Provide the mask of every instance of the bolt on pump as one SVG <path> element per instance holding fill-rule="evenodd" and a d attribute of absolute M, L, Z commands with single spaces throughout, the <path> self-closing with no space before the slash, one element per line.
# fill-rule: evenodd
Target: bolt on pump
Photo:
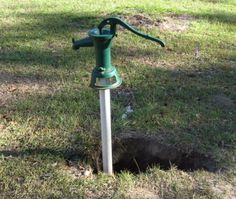
<path fill-rule="evenodd" d="M 135 29 L 125 22 L 120 19 L 116 17 L 111 17 L 104 20 L 99 24 L 97 28 L 94 28 L 88 31 L 88 37 L 80 40 L 76 41 L 72 39 L 73 46 L 72 46 L 75 51 L 82 47 L 95 47 L 96 65 L 92 72 L 90 86 L 95 89 L 99 89 L 100 103 L 101 131 L 102 139 L 102 147 L 103 169 L 104 173 L 113 174 L 112 161 L 112 151 L 111 128 L 111 121 L 110 98 L 110 89 L 114 89 L 121 85 L 122 80 L 117 70 L 111 63 L 111 48 L 112 40 L 116 34 L 116 26 L 119 25 L 137 35 L 141 37 L 158 43 L 164 48 L 165 44 L 162 40 L 143 33 Z M 104 27 L 109 26 L 109 29 Z"/>

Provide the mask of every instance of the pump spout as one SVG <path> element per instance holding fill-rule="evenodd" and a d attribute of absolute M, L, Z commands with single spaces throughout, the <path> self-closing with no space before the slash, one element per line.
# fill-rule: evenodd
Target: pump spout
<path fill-rule="evenodd" d="M 93 42 L 91 38 L 89 37 L 79 40 L 75 41 L 74 37 L 72 40 L 72 48 L 75 50 L 77 50 L 81 47 L 91 47 L 93 46 Z"/>

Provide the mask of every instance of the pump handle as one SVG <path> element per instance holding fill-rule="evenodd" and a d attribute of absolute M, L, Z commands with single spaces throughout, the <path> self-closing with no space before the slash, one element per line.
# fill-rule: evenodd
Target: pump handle
<path fill-rule="evenodd" d="M 116 35 L 116 26 L 117 24 L 120 25 L 130 31 L 139 36 L 149 40 L 154 41 L 158 43 L 163 47 L 165 47 L 165 44 L 161 39 L 153 37 L 147 34 L 141 32 L 135 29 L 125 22 L 120 19 L 121 18 L 113 17 L 109 17 L 111 18 L 104 19 L 98 26 L 98 28 L 101 35 L 102 33 L 102 27 L 103 29 L 106 25 L 110 25 L 110 30 L 111 34 Z"/>

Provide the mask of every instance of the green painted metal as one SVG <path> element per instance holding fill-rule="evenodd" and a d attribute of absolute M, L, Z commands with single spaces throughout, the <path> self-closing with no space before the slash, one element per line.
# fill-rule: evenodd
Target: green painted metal
<path fill-rule="evenodd" d="M 135 29 L 131 26 L 120 19 L 116 17 L 111 17 L 102 21 L 98 26 L 100 33 L 101 33 L 104 26 L 109 25 L 110 25 L 110 33 L 114 35 L 116 35 L 116 25 L 120 25 L 133 33 L 137 35 L 146 39 L 154 41 L 158 43 L 163 47 L 165 46 L 165 43 L 161 40 L 158 38 L 153 37 L 147 34 L 141 32 Z"/>
<path fill-rule="evenodd" d="M 90 86 L 97 89 L 112 89 L 117 87 L 122 83 L 122 79 L 121 79 L 119 74 L 115 67 L 111 64 L 111 48 L 113 35 L 111 33 L 110 35 L 110 30 L 106 29 L 102 29 L 102 34 L 100 34 L 99 29 L 95 28 L 95 29 L 90 30 L 88 34 L 93 41 L 95 47 L 96 61 L 96 66 L 93 70 L 92 75 Z M 104 81 L 100 81 L 102 78 L 107 80 L 105 84 L 104 85 Z"/>
<path fill-rule="evenodd" d="M 122 82 L 122 80 L 118 72 L 115 67 L 111 63 L 111 50 L 112 40 L 115 35 L 116 37 L 116 25 L 120 25 L 129 30 L 135 34 L 149 40 L 154 41 L 158 43 L 163 47 L 165 46 L 164 42 L 158 38 L 153 37 L 136 30 L 128 24 L 120 19 L 115 17 L 111 17 L 104 20 L 98 25 L 98 28 L 91 29 L 88 33 L 89 37 L 76 41 L 74 39 L 72 40 L 73 44 L 73 49 L 77 50 L 81 47 L 88 47 L 95 46 L 96 61 L 96 65 L 92 72 L 92 75 L 90 85 L 92 88 L 99 89 L 113 89 L 118 87 Z M 109 24 L 110 29 L 103 28 Z M 101 79 L 105 79 L 107 81 L 101 81 Z"/>

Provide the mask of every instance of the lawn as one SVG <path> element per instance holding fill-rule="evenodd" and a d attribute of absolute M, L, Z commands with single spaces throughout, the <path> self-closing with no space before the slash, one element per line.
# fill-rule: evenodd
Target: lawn
<path fill-rule="evenodd" d="M 236 0 L 151 0 L 102 1 L 44 0 L 1 0 L 0 5 L 0 198 L 138 198 L 189 199 L 236 198 L 236 45 Z M 133 173 L 124 169 L 113 176 L 108 176 L 99 171 L 101 165 L 100 128 L 98 92 L 89 88 L 90 75 L 95 63 L 93 48 L 83 48 L 77 51 L 72 50 L 72 38 L 80 39 L 86 36 L 88 30 L 98 25 L 100 21 L 110 16 L 119 16 L 143 32 L 159 37 L 165 41 L 166 47 L 162 48 L 158 45 L 119 28 L 117 37 L 113 40 L 112 61 L 122 75 L 123 83 L 119 88 L 112 90 L 112 131 L 114 138 L 131 133 L 160 138 L 165 146 L 172 146 L 183 154 L 200 154 L 213 160 L 216 168 L 184 170 L 174 164 L 164 170 L 161 165 L 151 166 L 144 171 Z M 134 111 L 121 119 L 129 105 Z"/>

